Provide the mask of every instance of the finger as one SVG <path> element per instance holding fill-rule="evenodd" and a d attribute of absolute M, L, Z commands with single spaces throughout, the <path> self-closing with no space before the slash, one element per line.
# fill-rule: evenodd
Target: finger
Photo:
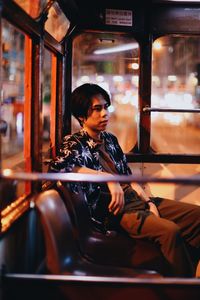
<path fill-rule="evenodd" d="M 114 215 L 116 215 L 121 212 L 124 206 L 121 202 L 121 205 L 118 205 L 118 206 L 113 212 Z"/>
<path fill-rule="evenodd" d="M 115 210 L 114 210 L 113 214 L 116 215 L 120 212 L 121 209 L 119 207 Z"/>
<path fill-rule="evenodd" d="M 117 194 L 113 197 L 114 199 L 114 200 L 112 204 L 111 205 L 111 209 L 114 210 L 119 206 L 120 208 L 123 204 L 123 197 L 124 199 L 123 194 Z"/>
<path fill-rule="evenodd" d="M 117 196 L 116 195 L 112 195 L 112 199 L 108 207 L 110 212 L 111 211 L 114 209 L 114 208 L 116 204 L 117 200 Z"/>
<path fill-rule="evenodd" d="M 118 203 L 115 202 L 109 209 L 109 210 L 112 214 L 115 210 L 116 209 L 118 208 Z"/>
<path fill-rule="evenodd" d="M 123 208 L 124 204 L 124 199 L 123 195 L 118 195 L 118 196 L 114 198 L 113 204 L 109 207 L 109 209 L 111 212 L 115 212 L 116 210 L 119 211 Z"/>

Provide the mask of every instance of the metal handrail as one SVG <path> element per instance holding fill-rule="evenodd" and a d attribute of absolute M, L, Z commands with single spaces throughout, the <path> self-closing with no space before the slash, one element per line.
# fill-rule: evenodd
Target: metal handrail
<path fill-rule="evenodd" d="M 5 169 L 0 172 L 0 178 L 3 179 L 11 180 L 34 181 L 41 181 L 45 180 L 50 181 L 76 182 L 109 182 L 107 181 L 114 182 L 123 182 L 152 183 L 172 183 L 188 185 L 200 185 L 200 175 L 195 175 L 191 177 L 186 176 L 166 177 L 158 177 L 146 176 L 124 175 L 109 175 L 91 174 L 69 173 L 49 173 L 27 172 L 16 172 L 10 169 Z"/>
<path fill-rule="evenodd" d="M 200 109 L 181 109 L 165 108 L 159 108 L 146 106 L 146 107 L 143 108 L 143 111 L 144 113 L 149 112 L 169 112 L 184 113 L 200 113 Z"/>
<path fill-rule="evenodd" d="M 169 285 L 176 286 L 180 285 L 193 286 L 200 286 L 200 279 L 194 278 L 172 278 L 168 277 L 162 278 L 163 277 L 155 278 L 140 278 L 126 277 L 94 276 L 85 276 L 69 275 L 39 274 L 30 274 L 24 273 L 26 274 L 14 273 L 3 273 L 2 278 L 7 281 L 15 279 L 21 280 L 25 279 L 27 281 L 40 281 L 54 283 L 81 283 L 79 282 L 85 283 L 89 282 L 96 283 L 100 283 L 109 284 L 114 283 L 123 284 L 152 285 L 150 284 L 159 285 L 164 285 L 162 286 Z"/>

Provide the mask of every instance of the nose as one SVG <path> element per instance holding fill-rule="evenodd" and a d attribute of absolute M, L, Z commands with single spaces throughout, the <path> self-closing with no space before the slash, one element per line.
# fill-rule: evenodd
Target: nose
<path fill-rule="evenodd" d="M 101 111 L 102 116 L 105 116 L 109 115 L 109 112 L 107 107 L 103 107 Z"/>

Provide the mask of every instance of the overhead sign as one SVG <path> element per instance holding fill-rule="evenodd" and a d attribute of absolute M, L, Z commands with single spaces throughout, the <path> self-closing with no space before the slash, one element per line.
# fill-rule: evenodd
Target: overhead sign
<path fill-rule="evenodd" d="M 131 10 L 127 10 L 111 9 L 106 9 L 105 20 L 106 25 L 110 25 L 125 26 L 132 26 L 132 12 Z"/>

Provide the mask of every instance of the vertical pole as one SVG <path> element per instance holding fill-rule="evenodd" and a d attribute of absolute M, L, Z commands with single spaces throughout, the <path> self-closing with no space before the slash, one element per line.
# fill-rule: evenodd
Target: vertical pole
<path fill-rule="evenodd" d="M 32 83 L 31 85 L 32 79 L 32 41 L 26 34 L 25 39 L 25 83 L 24 81 L 25 87 L 25 92 L 24 113 L 24 142 L 25 140 L 24 147 L 25 171 L 30 172 L 33 170 L 32 169 L 31 150 L 33 146 L 32 143 L 32 135 L 31 130 L 33 122 L 32 117 L 31 105 L 32 97 Z M 31 192 L 31 183 L 29 182 L 25 182 L 25 193 L 28 194 Z"/>
<path fill-rule="evenodd" d="M 141 41 L 140 58 L 140 72 L 139 95 L 139 130 L 138 139 L 139 137 L 138 145 L 138 149 L 140 153 L 148 153 L 150 150 L 150 138 L 151 126 L 150 113 L 144 113 L 142 109 L 146 106 L 151 106 L 151 68 L 152 46 L 151 37 L 149 34 L 145 39 Z"/>
<path fill-rule="evenodd" d="M 42 150 L 42 86 L 41 82 L 42 62 L 42 57 L 43 43 L 41 39 L 40 39 L 33 42 L 32 53 L 32 89 L 31 110 L 32 120 L 31 129 L 32 127 L 31 134 L 31 145 L 35 145 L 31 147 L 32 169 L 33 173 L 34 171 L 41 172 L 42 170 L 42 160 L 41 156 Z M 41 183 L 32 183 L 32 190 L 39 190 L 41 186 Z"/>
<path fill-rule="evenodd" d="M 3 5 L 2 0 L 0 0 L 0 63 L 1 61 L 0 66 L 0 122 L 1 120 L 1 105 L 3 100 L 2 97 L 3 97 L 2 92 L 2 7 Z M 2 146 L 1 133 L 0 134 L 0 172 L 2 168 L 2 148 L 1 150 Z"/>

